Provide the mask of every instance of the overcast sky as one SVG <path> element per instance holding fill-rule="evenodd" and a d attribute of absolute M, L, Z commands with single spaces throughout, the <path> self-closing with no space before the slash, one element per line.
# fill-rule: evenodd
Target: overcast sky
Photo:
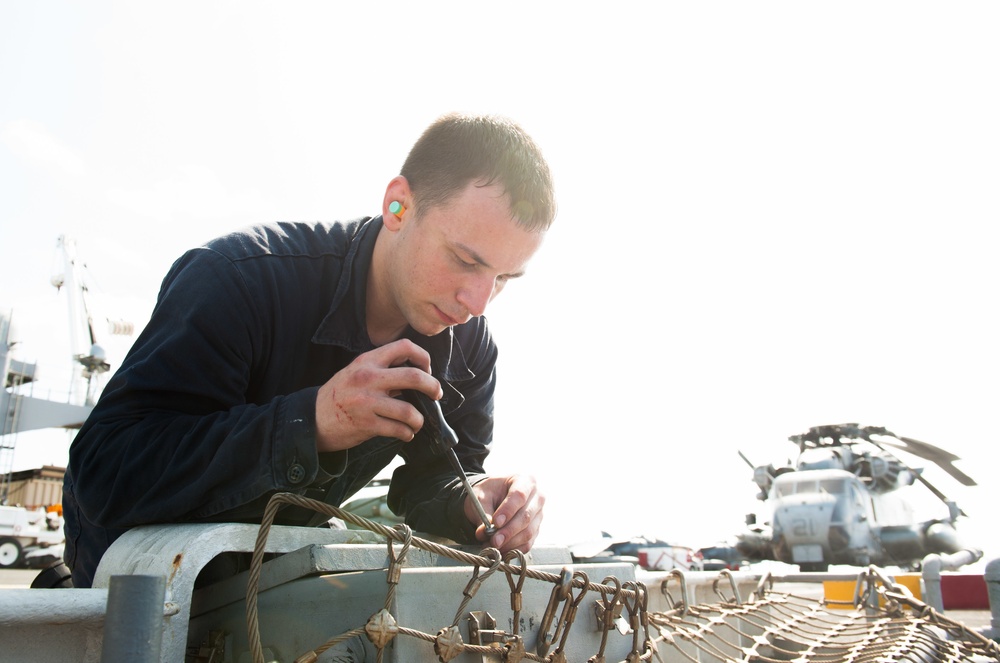
<path fill-rule="evenodd" d="M 493 470 L 534 472 L 549 495 L 545 533 L 552 540 L 578 539 L 602 529 L 621 535 L 648 534 L 700 547 L 732 535 L 756 505 L 752 474 L 737 452 L 762 465 L 795 455 L 788 436 L 821 424 L 852 422 L 878 426 L 953 450 L 980 486 L 964 490 L 930 467 L 926 475 L 971 515 L 960 527 L 978 545 L 1000 556 L 996 528 L 1000 317 L 997 313 L 1000 152 L 1000 6 L 990 2 L 904 2 L 494 3 L 18 2 L 0 2 L 0 306 L 14 308 L 29 359 L 36 358 L 55 383 L 69 353 L 65 296 L 48 283 L 58 266 L 57 237 L 72 235 L 88 268 L 95 317 L 144 322 L 166 269 L 183 250 L 238 227 L 273 220 L 338 220 L 378 213 L 384 188 L 424 126 L 451 110 L 508 114 L 533 135 L 551 162 L 560 214 L 525 278 L 510 286 L 487 313 L 502 351 Z M 16 468 L 65 463 L 66 439 L 23 435 L 18 442 Z M 114 364 L 128 344 L 105 335 Z"/>

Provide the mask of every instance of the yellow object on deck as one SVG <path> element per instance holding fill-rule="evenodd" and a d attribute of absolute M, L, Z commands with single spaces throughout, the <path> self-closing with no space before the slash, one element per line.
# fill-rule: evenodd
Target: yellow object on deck
<path fill-rule="evenodd" d="M 824 600 L 827 608 L 836 609 L 853 609 L 857 584 L 857 580 L 824 580 L 823 584 L 824 592 Z M 893 576 L 894 582 L 907 588 L 915 599 L 922 601 L 921 575 L 914 573 L 905 573 Z M 880 606 L 884 606 L 884 599 L 880 598 Z"/>

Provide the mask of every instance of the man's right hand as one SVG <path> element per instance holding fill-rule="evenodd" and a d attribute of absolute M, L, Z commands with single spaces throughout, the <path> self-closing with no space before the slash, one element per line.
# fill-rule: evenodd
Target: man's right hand
<path fill-rule="evenodd" d="M 397 397 L 405 389 L 419 390 L 437 401 L 443 394 L 440 383 L 430 374 L 430 355 L 410 340 L 400 339 L 359 356 L 345 368 L 333 375 L 319 390 L 316 403 L 317 451 L 328 452 L 348 449 L 376 436 L 394 437 L 408 442 L 424 424 L 422 415 L 412 405 Z"/>

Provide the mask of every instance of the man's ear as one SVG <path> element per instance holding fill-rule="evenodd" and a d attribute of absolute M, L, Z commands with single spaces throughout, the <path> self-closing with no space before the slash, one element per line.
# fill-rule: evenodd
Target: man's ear
<path fill-rule="evenodd" d="M 396 231 L 403 225 L 404 221 L 412 217 L 411 209 L 413 204 L 409 184 L 405 177 L 398 175 L 391 180 L 387 185 L 383 200 L 382 209 L 383 222 L 386 228 L 392 231 Z"/>

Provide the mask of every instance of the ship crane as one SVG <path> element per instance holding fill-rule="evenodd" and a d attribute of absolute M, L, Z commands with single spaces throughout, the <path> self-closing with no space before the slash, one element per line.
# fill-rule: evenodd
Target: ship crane
<path fill-rule="evenodd" d="M 93 319 L 88 302 L 89 288 L 82 278 L 82 271 L 85 266 L 78 259 L 75 239 L 65 236 L 58 237 L 57 248 L 62 252 L 64 271 L 53 276 L 50 283 L 59 291 L 66 286 L 68 298 L 71 346 L 74 360 L 79 366 L 80 374 L 87 384 L 84 400 L 84 406 L 93 406 L 96 401 L 99 377 L 110 369 L 105 350 L 98 342 L 95 333 Z M 85 346 L 81 340 L 81 330 L 90 343 Z"/>
<path fill-rule="evenodd" d="M 3 372 L 3 388 L 0 392 L 0 503 L 5 503 L 8 494 L 18 432 L 60 428 L 71 430 L 80 428 L 93 408 L 101 388 L 99 377 L 111 370 L 105 352 L 98 341 L 88 300 L 88 289 L 82 273 L 85 266 L 77 259 L 75 239 L 61 235 L 56 243 L 64 270 L 50 280 L 60 292 L 65 287 L 68 301 L 71 351 L 75 368 L 68 397 L 34 394 L 37 367 L 35 362 L 23 361 L 14 356 L 18 339 L 13 330 L 13 311 L 0 311 L 0 366 Z M 124 321 L 109 322 L 109 332 L 118 335 L 132 335 L 133 325 Z M 80 394 L 81 383 L 85 383 L 86 389 Z"/>

